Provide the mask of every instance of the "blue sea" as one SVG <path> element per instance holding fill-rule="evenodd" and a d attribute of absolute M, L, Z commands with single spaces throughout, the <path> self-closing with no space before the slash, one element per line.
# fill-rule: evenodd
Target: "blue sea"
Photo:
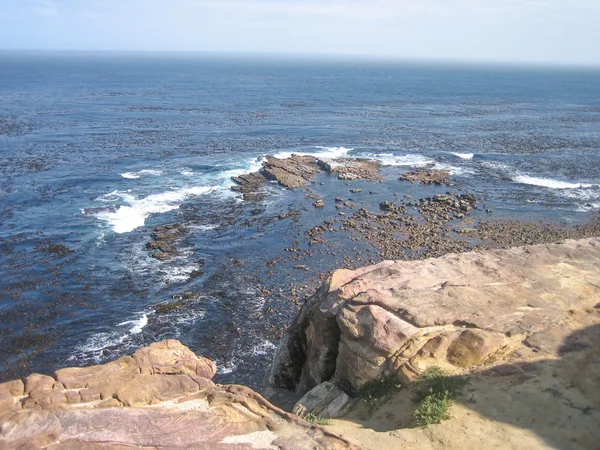
<path fill-rule="evenodd" d="M 450 65 L 401 62 L 195 54 L 3 53 L 0 57 L 0 376 L 5 380 L 34 371 L 50 373 L 60 367 L 103 363 L 160 339 L 175 338 L 219 364 L 218 380 L 260 387 L 282 331 L 301 305 L 292 299 L 295 291 L 308 292 L 320 275 L 347 263 L 348 251 L 359 242 L 332 242 L 339 249 L 311 259 L 301 251 L 294 259 L 281 257 L 292 248 L 306 249 L 303 237 L 310 228 L 337 215 L 333 197 L 348 196 L 348 185 L 325 174 L 309 187 L 326 201 L 327 208 L 316 210 L 305 190 L 288 190 L 270 184 L 264 201 L 245 202 L 231 190 L 231 177 L 257 170 L 264 155 L 312 154 L 327 157 L 371 158 L 382 162 L 383 184 L 357 180 L 351 186 L 378 193 L 353 198 L 361 207 L 375 209 L 380 201 L 393 199 L 392 194 L 417 196 L 425 189 L 397 179 L 403 172 L 423 166 L 449 170 L 455 191 L 475 194 L 498 219 L 542 220 L 569 225 L 582 224 L 600 209 L 600 71 L 591 69 Z M 156 225 L 183 224 L 187 229 L 176 258 L 165 261 L 154 259 L 146 246 Z M 155 306 L 175 301 L 185 305 L 162 315 Z M 279 220 L 280 213 L 299 212 L 292 220 Z M 297 264 L 308 264 L 310 270 L 293 270 Z M 429 188 L 444 193 L 448 186 Z"/>

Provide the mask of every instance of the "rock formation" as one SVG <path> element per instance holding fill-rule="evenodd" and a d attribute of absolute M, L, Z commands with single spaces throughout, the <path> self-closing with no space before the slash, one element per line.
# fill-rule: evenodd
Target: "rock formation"
<path fill-rule="evenodd" d="M 411 171 L 405 173 L 400 176 L 400 179 L 412 182 L 419 181 L 423 184 L 426 185 L 434 184 L 439 185 L 450 185 L 450 177 L 449 179 L 450 172 L 446 170 L 424 169 L 419 169 Z"/>
<path fill-rule="evenodd" d="M 213 362 L 197 355 L 176 340 L 167 340 L 136 351 L 132 356 L 126 356 L 107 364 L 82 368 L 59 369 L 53 377 L 34 373 L 25 379 L 0 384 L 0 449 L 152 448 L 257 449 L 350 449 L 355 447 L 327 432 L 273 406 L 258 394 L 246 387 L 216 385 L 211 380 L 217 370 Z"/>
<path fill-rule="evenodd" d="M 522 373 L 524 363 L 546 358 L 555 358 L 567 352 L 589 347 L 587 343 L 565 343 L 574 332 L 600 323 L 600 237 L 554 244 L 447 255 L 440 258 L 417 261 L 388 261 L 355 270 L 337 270 L 307 302 L 282 340 L 271 376 L 272 384 L 304 394 L 314 389 L 323 391 L 336 403 L 340 396 L 331 396 L 331 386 L 318 387 L 330 381 L 350 395 L 367 382 L 392 375 L 402 382 L 408 382 L 431 366 L 439 366 L 451 373 L 465 373 L 497 370 L 498 375 Z M 309 404 L 318 404 L 319 411 L 327 411 L 327 405 L 313 399 Z M 337 403 L 336 410 L 344 409 Z"/>
<path fill-rule="evenodd" d="M 336 159 L 319 159 L 312 156 L 294 155 L 282 159 L 267 155 L 262 163 L 262 168 L 257 172 L 231 178 L 236 184 L 231 189 L 242 194 L 244 199 L 252 201 L 260 199 L 265 195 L 261 193 L 261 186 L 270 181 L 276 182 L 285 188 L 292 189 L 304 186 L 313 180 L 316 175 L 323 172 L 336 173 L 340 179 L 346 180 L 367 179 L 374 181 L 378 179 L 377 174 L 381 163 L 376 161 L 365 159 L 340 158 Z"/>

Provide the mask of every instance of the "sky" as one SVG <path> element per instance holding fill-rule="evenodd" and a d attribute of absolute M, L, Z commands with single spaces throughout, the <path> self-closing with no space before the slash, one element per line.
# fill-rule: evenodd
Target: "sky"
<path fill-rule="evenodd" d="M 183 51 L 261 53 L 330 54 L 379 58 L 520 63 L 600 66 L 600 0 L 0 0 L 0 49 L 142 51 Z"/>

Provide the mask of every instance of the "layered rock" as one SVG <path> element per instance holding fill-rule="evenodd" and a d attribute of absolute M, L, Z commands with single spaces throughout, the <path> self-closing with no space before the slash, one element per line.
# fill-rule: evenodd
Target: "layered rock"
<path fill-rule="evenodd" d="M 220 386 L 211 382 L 217 368 L 210 360 L 197 356 L 178 341 L 170 340 L 153 344 L 110 363 L 91 367 L 61 369 L 52 376 L 33 374 L 24 379 L 0 384 L 0 449 L 35 448 L 71 449 L 76 448 L 168 448 L 252 449 L 261 448 L 300 449 L 340 449 L 353 448 L 347 442 L 273 406 L 258 394 L 244 386 Z"/>
<path fill-rule="evenodd" d="M 438 185 L 450 185 L 450 172 L 446 170 L 426 169 L 416 169 L 418 170 L 409 171 L 400 176 L 400 179 L 412 182 L 418 181 L 425 185 L 435 184 Z"/>
<path fill-rule="evenodd" d="M 336 270 L 304 307 L 282 340 L 271 377 L 271 383 L 303 394 L 325 382 L 332 382 L 351 394 L 368 382 L 382 377 L 393 376 L 404 382 L 411 380 L 430 366 L 439 366 L 452 373 L 479 371 L 497 367 L 499 371 L 521 370 L 515 363 L 555 357 L 564 352 L 564 342 L 574 331 L 600 323 L 600 237 L 554 244 L 447 255 L 440 258 L 417 261 L 389 261 L 355 270 Z M 327 408 L 320 403 L 319 407 L 323 412 Z"/>
<path fill-rule="evenodd" d="M 292 189 L 304 186 L 311 182 L 317 174 L 324 172 L 335 173 L 341 179 L 345 180 L 368 179 L 373 181 L 378 179 L 377 174 L 381 164 L 374 160 L 345 158 L 331 159 L 319 159 L 312 156 L 294 154 L 287 158 L 277 158 L 273 156 L 266 156 L 262 162 L 262 168 L 257 172 L 231 178 L 236 184 L 231 189 L 242 194 L 245 200 L 256 200 L 265 196 L 261 192 L 262 185 L 272 180 L 285 188 Z"/>

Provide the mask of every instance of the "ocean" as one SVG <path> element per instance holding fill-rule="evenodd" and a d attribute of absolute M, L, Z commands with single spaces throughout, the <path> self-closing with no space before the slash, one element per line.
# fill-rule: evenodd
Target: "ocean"
<path fill-rule="evenodd" d="M 498 219 L 545 221 L 573 226 L 587 221 L 600 210 L 600 70 L 589 69 L 450 65 L 400 62 L 194 54 L 25 53 L 2 52 L 0 60 L 0 377 L 3 381 L 34 371 L 49 373 L 58 368 L 106 362 L 155 341 L 173 337 L 219 364 L 218 381 L 244 383 L 260 389 L 282 331 L 323 274 L 349 263 L 348 256 L 358 246 L 367 250 L 368 243 L 332 237 L 331 246 L 336 249 L 311 258 L 304 238 L 308 230 L 337 216 L 333 197 L 348 196 L 348 186 L 365 190 L 351 199 L 359 206 L 376 210 L 379 202 L 408 194 L 415 196 L 448 191 L 448 186 L 423 188 L 397 179 L 405 171 L 426 166 L 450 171 L 454 191 L 475 194 Z M 332 157 L 368 158 L 381 161 L 383 182 L 356 181 L 348 184 L 324 174 L 308 190 L 288 190 L 270 183 L 267 196 L 259 202 L 244 202 L 232 189 L 231 177 L 258 170 L 264 155 L 288 156 L 295 153 Z M 186 228 L 174 258 L 162 261 L 153 257 L 148 244 L 159 225 L 180 224 Z M 311 192 L 325 199 L 326 208 L 313 208 Z M 281 213 L 294 213 L 283 221 Z"/>

